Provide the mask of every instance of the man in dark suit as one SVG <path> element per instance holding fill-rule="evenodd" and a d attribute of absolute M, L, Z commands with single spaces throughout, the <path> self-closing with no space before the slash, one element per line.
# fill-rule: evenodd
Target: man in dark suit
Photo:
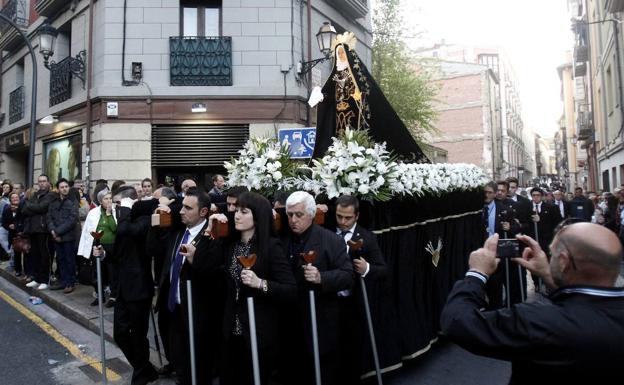
<path fill-rule="evenodd" d="M 564 200 L 563 192 L 559 191 L 561 190 L 557 190 L 553 192 L 554 199 L 553 204 L 559 209 L 560 215 L 562 219 L 568 218 L 570 215 L 570 203 Z"/>
<path fill-rule="evenodd" d="M 158 379 L 158 374 L 149 360 L 149 343 L 147 337 L 149 326 L 149 317 L 154 288 L 151 270 L 151 259 L 147 254 L 145 244 L 150 221 L 149 211 L 144 207 L 151 207 L 147 201 L 137 203 L 138 195 L 134 187 L 130 186 L 121 186 L 113 198 L 113 202 L 121 202 L 117 209 L 117 231 L 114 246 L 114 255 L 117 261 L 118 275 L 118 295 L 115 303 L 114 314 L 114 340 L 122 351 L 133 368 L 131 385 L 143 385 Z M 101 245 L 93 247 L 93 256 L 98 257 L 106 254 Z"/>
<path fill-rule="evenodd" d="M 308 192 L 298 191 L 291 194 L 286 202 L 286 211 L 291 232 L 283 242 L 284 247 L 297 281 L 300 295 L 298 309 L 290 309 L 289 317 L 284 323 L 282 342 L 287 342 L 281 364 L 288 370 L 286 384 L 314 383 L 312 336 L 308 290 L 314 290 L 316 299 L 317 317 L 322 384 L 338 384 L 339 360 L 339 333 L 338 326 L 340 310 L 339 292 L 352 289 L 353 279 L 353 266 L 347 252 L 344 240 L 332 232 L 313 223 L 316 210 L 316 204 L 313 197 Z M 315 262 L 306 264 L 301 257 L 310 252 L 316 253 Z M 302 337 L 306 339 L 297 347 L 296 340 Z"/>
<path fill-rule="evenodd" d="M 513 203 L 510 203 L 510 199 L 506 198 L 507 192 L 507 182 L 503 181 L 495 182 L 491 181 L 484 187 L 485 195 L 484 218 L 487 237 L 498 233 L 501 239 L 514 237 L 520 230 L 520 226 L 519 222 L 515 220 Z M 508 303 L 514 303 L 521 302 L 522 298 L 522 294 L 520 288 L 524 289 L 526 287 L 525 278 L 523 277 L 521 286 L 519 274 L 514 265 L 510 265 L 509 271 L 507 271 L 506 263 L 501 262 L 494 273 L 486 286 L 489 302 L 489 308 L 494 309 L 499 308 Z M 509 276 L 509 289 L 507 287 L 507 276 Z M 507 298 L 507 292 L 509 292 L 509 298 Z"/>
<path fill-rule="evenodd" d="M 363 301 L 362 283 L 369 285 L 375 281 L 384 278 L 387 272 L 386 265 L 374 234 L 361 226 L 357 222 L 359 215 L 359 201 L 355 196 L 343 195 L 336 200 L 335 214 L 336 220 L 336 232 L 344 241 L 347 245 L 348 253 L 352 261 L 356 275 L 366 280 L 356 278 L 353 290 L 346 290 L 338 293 L 340 308 L 340 332 L 341 384 L 358 384 L 362 369 L 362 351 L 370 352 L 367 347 L 370 343 L 368 336 L 365 309 Z"/>
<path fill-rule="evenodd" d="M 213 187 L 208 193 L 210 197 L 212 203 L 216 204 L 218 203 L 222 203 L 226 201 L 226 196 L 224 192 L 225 181 L 223 176 L 219 174 L 216 174 L 212 177 Z"/>
<path fill-rule="evenodd" d="M 506 179 L 508 186 L 508 198 L 516 203 L 516 217 L 519 222 L 521 227 L 519 231 L 526 234 L 531 224 L 531 205 L 529 199 L 517 194 L 518 186 L 518 179 L 514 177 L 510 177 Z"/>
<path fill-rule="evenodd" d="M 186 282 L 190 280 L 192 284 L 194 319 L 194 331 L 198 384 L 211 383 L 220 330 L 219 323 L 222 316 L 221 300 L 211 295 L 219 291 L 213 287 L 219 283 L 216 277 L 220 262 L 217 253 L 212 252 L 215 246 L 214 242 L 204 235 L 211 203 L 208 194 L 192 187 L 186 191 L 180 212 L 182 226 L 166 228 L 154 227 L 150 229 L 148 240 L 148 252 L 154 255 L 163 254 L 164 261 L 162 273 L 159 280 L 159 294 L 156 304 L 159 328 L 163 342 L 166 357 L 170 363 L 161 372 L 165 374 L 175 371 L 181 384 L 191 384 L 191 376 L 188 321 L 188 303 Z M 168 211 L 169 207 L 159 207 L 159 210 Z"/>
<path fill-rule="evenodd" d="M 588 198 L 584 196 L 582 187 L 575 188 L 574 197 L 570 202 L 570 217 L 576 217 L 581 218 L 590 223 L 592 216 L 594 212 L 594 206 L 592 202 Z"/>
<path fill-rule="evenodd" d="M 563 218 L 561 217 L 559 208 L 557 206 L 542 201 L 544 193 L 539 187 L 536 187 L 531 190 L 532 204 L 532 214 L 531 218 L 533 224 L 529 230 L 528 235 L 538 241 L 542 250 L 547 250 L 553 238 L 554 230 L 555 228 Z M 535 234 L 535 229 L 537 226 L 537 234 Z"/>

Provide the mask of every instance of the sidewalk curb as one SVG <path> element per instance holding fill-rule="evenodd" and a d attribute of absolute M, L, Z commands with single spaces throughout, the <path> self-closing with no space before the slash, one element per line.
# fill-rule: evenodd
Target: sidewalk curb
<path fill-rule="evenodd" d="M 99 335 L 99 319 L 97 318 L 90 320 L 83 314 L 76 310 L 60 302 L 48 294 L 47 290 L 38 290 L 26 287 L 20 280 L 11 273 L 0 267 L 0 276 L 18 288 L 32 296 L 36 296 L 42 298 L 43 302 L 58 313 L 82 326 L 98 335 Z M 104 337 L 107 342 L 115 343 L 112 333 L 112 322 L 109 328 L 107 324 L 111 322 L 104 320 Z"/>

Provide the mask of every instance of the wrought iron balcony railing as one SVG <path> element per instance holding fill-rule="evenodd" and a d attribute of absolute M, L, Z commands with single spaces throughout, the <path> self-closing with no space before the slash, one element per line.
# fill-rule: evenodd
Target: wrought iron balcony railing
<path fill-rule="evenodd" d="M 10 0 L 2 9 L 0 12 L 6 16 L 20 27 L 24 28 L 28 28 L 28 17 L 27 0 Z M 3 21 L 0 21 L 0 34 L 4 34 L 11 26 L 7 23 Z"/>
<path fill-rule="evenodd" d="M 71 65 L 71 57 L 67 57 L 54 65 L 50 70 L 50 92 L 49 107 L 53 106 L 71 98 L 72 92 L 71 82 L 72 76 L 72 72 L 70 71 Z"/>
<path fill-rule="evenodd" d="M 9 124 L 12 124 L 20 120 L 24 117 L 24 87 L 20 86 L 9 94 Z"/>
<path fill-rule="evenodd" d="M 232 46 L 231 37 L 170 37 L 170 85 L 175 86 L 232 86 Z"/>
<path fill-rule="evenodd" d="M 361 18 L 366 16 L 368 12 L 368 7 L 367 0 L 346 0 L 342 1 L 338 1 L 334 2 L 334 6 L 338 8 L 352 16 L 356 18 Z"/>

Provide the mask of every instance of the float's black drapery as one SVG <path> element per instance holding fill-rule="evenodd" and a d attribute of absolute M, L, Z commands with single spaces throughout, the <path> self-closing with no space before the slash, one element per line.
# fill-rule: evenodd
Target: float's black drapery
<path fill-rule="evenodd" d="M 482 191 L 477 190 L 469 192 L 455 192 L 439 197 L 430 196 L 414 198 L 395 199 L 389 202 L 363 203 L 360 210 L 360 223 L 378 233 L 377 237 L 388 266 L 388 275 L 386 281 L 367 283 L 373 319 L 382 369 L 396 367 L 405 359 L 412 358 L 424 351 L 437 336 L 439 328 L 439 316 L 454 282 L 462 277 L 466 271 L 469 253 L 482 245 L 483 235 L 481 214 L 483 198 Z M 370 346 L 366 343 L 362 352 L 363 374 L 373 375 L 374 368 Z M 430 241 L 436 248 L 438 237 L 442 239 L 441 255 L 437 267 L 433 265 L 431 254 L 424 249 Z M 451 217 L 424 224 L 408 226 L 415 223 L 446 217 Z M 391 227 L 406 226 L 407 228 L 382 231 Z"/>
<path fill-rule="evenodd" d="M 361 93 L 362 105 L 360 129 L 368 129 L 371 136 L 378 143 L 387 142 L 387 148 L 404 159 L 418 163 L 430 163 L 406 127 L 390 104 L 364 64 L 354 50 L 350 50 L 346 44 L 338 44 L 344 47 L 353 76 Z M 331 138 L 336 136 L 336 84 L 333 79 L 337 71 L 335 58 L 334 60 L 331 74 L 322 89 L 324 99 L 317 107 L 317 117 L 316 140 L 313 159 L 322 158 L 331 143 Z"/>

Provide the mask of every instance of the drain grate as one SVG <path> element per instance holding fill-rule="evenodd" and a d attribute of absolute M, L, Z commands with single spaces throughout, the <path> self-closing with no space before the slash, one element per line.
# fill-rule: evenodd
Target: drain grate
<path fill-rule="evenodd" d="M 131 367 L 120 359 L 118 358 L 114 358 L 106 360 L 106 367 L 111 370 L 115 372 L 121 376 L 132 371 Z M 79 367 L 82 372 L 94 382 L 99 382 L 102 378 L 102 374 L 97 370 L 93 367 L 89 365 L 84 365 Z"/>

